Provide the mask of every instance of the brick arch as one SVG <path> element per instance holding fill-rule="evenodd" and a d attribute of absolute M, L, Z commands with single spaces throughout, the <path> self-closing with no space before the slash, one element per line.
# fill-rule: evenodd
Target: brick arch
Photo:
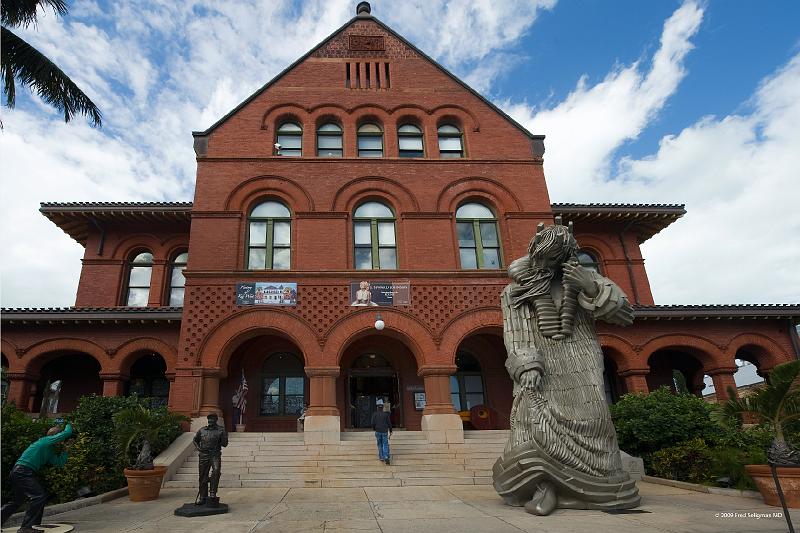
<path fill-rule="evenodd" d="M 385 131 L 386 124 L 390 123 L 390 111 L 385 107 L 381 105 L 373 103 L 366 103 L 355 106 L 348 111 L 352 115 L 353 123 L 356 124 L 356 128 L 363 123 L 369 121 L 378 121 Z"/>
<path fill-rule="evenodd" d="M 112 367 L 111 358 L 103 347 L 91 341 L 74 338 L 60 338 L 43 341 L 28 348 L 23 357 L 23 372 L 38 375 L 41 368 L 51 360 L 56 358 L 62 352 L 78 352 L 86 354 L 94 358 L 101 367 L 101 372 L 110 372 Z"/>
<path fill-rule="evenodd" d="M 9 366 L 8 372 L 21 372 L 24 366 L 21 362 L 20 357 L 16 354 L 20 353 L 18 347 L 6 338 L 0 338 L 0 349 L 7 359 Z"/>
<path fill-rule="evenodd" d="M 317 130 L 321 125 L 330 122 L 338 124 L 342 129 L 344 135 L 346 110 L 342 107 L 334 104 L 325 104 L 320 106 L 315 107 L 310 114 L 310 122 L 313 126 L 315 140 Z M 316 149 L 316 144 L 314 148 Z"/>
<path fill-rule="evenodd" d="M 503 322 L 502 313 L 499 307 L 485 307 L 469 310 L 456 316 L 443 326 L 441 336 L 440 351 L 447 359 L 447 364 L 455 364 L 455 358 L 459 347 L 469 336 L 490 331 L 497 331 L 502 338 L 503 330 Z"/>
<path fill-rule="evenodd" d="M 462 178 L 448 183 L 438 196 L 435 209 L 439 212 L 454 212 L 461 202 L 472 197 L 479 197 L 490 198 L 499 212 L 522 211 L 522 204 L 514 193 L 504 185 L 499 182 L 489 178 L 476 176 Z"/>
<path fill-rule="evenodd" d="M 178 251 L 188 251 L 189 244 L 188 239 L 188 233 L 185 235 L 177 235 L 166 239 L 162 241 L 161 249 L 163 252 L 161 255 L 165 261 L 172 261 L 177 254 L 178 256 Z"/>
<path fill-rule="evenodd" d="M 338 320 L 330 329 L 326 335 L 325 342 L 324 366 L 339 366 L 346 350 L 357 339 L 372 334 L 387 335 L 400 341 L 409 349 L 415 358 L 418 369 L 426 364 L 436 363 L 430 355 L 438 353 L 432 338 L 432 333 L 410 313 L 386 307 L 371 307 L 357 311 Z M 385 328 L 379 333 L 374 327 L 378 311 L 385 323 Z"/>
<path fill-rule="evenodd" d="M 604 354 L 613 360 L 619 372 L 627 370 L 631 368 L 646 368 L 646 366 L 638 366 L 637 361 L 637 355 L 632 345 L 625 338 L 610 334 L 598 334 L 600 344 Z"/>
<path fill-rule="evenodd" d="M 127 237 L 118 242 L 111 253 L 111 257 L 117 259 L 127 262 L 131 257 L 132 252 L 138 248 L 147 249 L 152 253 L 155 259 L 161 259 L 161 255 L 158 255 L 162 248 L 162 244 L 161 240 L 157 235 L 148 233 L 142 233 Z"/>
<path fill-rule="evenodd" d="M 645 344 L 640 353 L 640 361 L 644 361 L 645 367 L 649 367 L 649 360 L 656 351 L 667 349 L 673 349 L 677 351 L 685 351 L 697 359 L 701 364 L 704 372 L 710 369 L 729 366 L 721 356 L 721 350 L 713 343 L 707 339 L 696 335 L 683 335 L 667 334 L 652 339 Z"/>
<path fill-rule="evenodd" d="M 245 214 L 251 203 L 260 196 L 272 196 L 284 199 L 291 212 L 304 211 L 314 211 L 315 207 L 311 194 L 303 187 L 293 180 L 278 175 L 263 175 L 250 178 L 237 185 L 229 194 L 225 201 L 225 211 L 241 211 Z"/>
<path fill-rule="evenodd" d="M 605 241 L 593 235 L 581 235 L 578 239 L 579 245 L 579 249 L 587 249 L 595 254 L 601 266 L 604 266 L 605 261 L 612 258 L 616 255 L 610 245 Z"/>
<path fill-rule="evenodd" d="M 404 108 L 401 113 L 395 115 L 392 124 L 395 130 L 402 124 L 412 124 L 422 129 L 424 135 L 426 132 L 426 114 L 422 110 Z"/>
<path fill-rule="evenodd" d="M 276 131 L 278 121 L 291 120 L 295 120 L 299 122 L 304 132 L 308 123 L 308 110 L 295 104 L 282 103 L 272 106 L 266 110 L 262 116 L 261 126 L 260 129 L 266 131 Z"/>
<path fill-rule="evenodd" d="M 112 368 L 112 372 L 128 375 L 132 366 L 144 351 L 156 353 L 162 357 L 166 364 L 166 374 L 174 374 L 175 370 L 175 363 L 177 359 L 177 350 L 172 346 L 158 339 L 146 337 L 142 337 L 125 342 L 117 347 L 115 356 L 111 363 Z"/>
<path fill-rule="evenodd" d="M 334 196 L 331 207 L 331 211 L 344 211 L 351 214 L 357 202 L 371 194 L 389 197 L 392 201 L 396 217 L 401 212 L 420 211 L 419 203 L 413 192 L 404 185 L 394 179 L 378 176 L 364 176 L 352 180 L 338 189 Z"/>
<path fill-rule="evenodd" d="M 795 358 L 791 356 L 773 340 L 763 335 L 754 333 L 744 333 L 736 336 L 729 342 L 726 351 L 730 356 L 732 360 L 739 349 L 751 346 L 758 348 L 755 354 L 759 364 L 759 370 L 769 370 L 779 364 L 793 360 Z"/>
<path fill-rule="evenodd" d="M 208 333 L 198 349 L 197 364 L 207 368 L 219 368 L 221 378 L 226 377 L 228 363 L 232 354 L 244 341 L 260 335 L 273 334 L 286 338 L 295 344 L 305 360 L 306 365 L 317 364 L 323 357 L 313 329 L 305 320 L 282 310 L 264 309 L 249 309 L 237 313 L 220 322 Z"/>
<path fill-rule="evenodd" d="M 474 132 L 480 131 L 480 125 L 475 115 L 468 108 L 453 104 L 444 104 L 433 109 L 428 113 L 434 117 L 434 127 L 438 129 L 440 122 L 446 122 L 449 118 L 454 117 L 461 127 L 463 134 L 468 126 Z"/>

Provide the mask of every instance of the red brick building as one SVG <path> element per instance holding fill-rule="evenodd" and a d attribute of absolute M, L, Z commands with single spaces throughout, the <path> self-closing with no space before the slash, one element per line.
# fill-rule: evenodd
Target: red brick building
<path fill-rule="evenodd" d="M 609 398 L 673 383 L 673 370 L 681 371 L 691 392 L 701 393 L 704 374 L 711 375 L 719 395 L 732 385 L 736 358 L 752 361 L 762 374 L 799 354 L 796 327 L 800 306 L 659 306 L 654 304 L 639 246 L 685 213 L 681 205 L 551 204 L 543 173 L 544 136 L 530 133 L 365 10 L 208 129 L 194 134 L 198 170 L 193 203 L 42 203 L 41 212 L 86 248 L 75 307 L 60 309 L 3 309 L 2 361 L 9 400 L 28 410 L 70 411 L 80 394 L 143 394 L 161 398 L 173 409 L 197 417 L 217 411 L 231 428 L 236 417 L 232 398 L 243 374 L 249 385 L 247 410 L 242 417 L 247 431 L 291 431 L 305 402 L 307 441 L 338 440 L 339 431 L 361 427 L 379 396 L 391 402 L 396 425 L 425 430 L 431 440 L 459 440 L 461 420 L 455 413 L 480 404 L 491 408 L 491 425 L 507 428 L 512 384 L 505 370 L 499 293 L 509 281 L 504 268 L 523 254 L 538 222 L 552 223 L 556 215 L 573 221 L 584 263 L 614 280 L 636 305 L 636 324 L 628 329 L 599 325 L 606 358 Z M 357 292 L 366 281 L 372 295 Z M 376 330 L 378 314 L 386 327 Z"/>

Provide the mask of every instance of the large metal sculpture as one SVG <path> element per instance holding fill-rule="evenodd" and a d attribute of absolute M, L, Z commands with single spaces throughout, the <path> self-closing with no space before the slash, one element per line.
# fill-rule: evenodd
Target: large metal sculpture
<path fill-rule="evenodd" d="M 212 413 L 207 416 L 208 425 L 196 431 L 193 443 L 198 452 L 199 458 L 199 490 L 195 503 L 185 504 L 180 508 L 175 510 L 175 515 L 189 517 L 228 513 L 228 504 L 220 503 L 217 491 L 221 474 L 221 460 L 222 448 L 228 446 L 228 434 L 224 427 L 218 425 L 218 415 Z"/>
<path fill-rule="evenodd" d="M 509 441 L 502 456 L 493 467 L 494 487 L 508 505 L 523 506 L 530 514 L 547 515 L 557 508 L 586 509 L 625 509 L 637 506 L 640 500 L 635 484 L 623 470 L 615 431 L 605 399 L 603 375 L 603 356 L 593 323 L 597 319 L 623 326 L 633 323 L 632 309 L 624 293 L 613 282 L 594 271 L 580 266 L 576 256 L 578 247 L 570 226 L 563 226 L 559 217 L 555 225 L 546 227 L 540 224 L 525 256 L 512 262 L 508 270 L 513 281 L 501 295 L 504 324 L 504 341 L 508 353 L 506 367 L 514 382 Z"/>

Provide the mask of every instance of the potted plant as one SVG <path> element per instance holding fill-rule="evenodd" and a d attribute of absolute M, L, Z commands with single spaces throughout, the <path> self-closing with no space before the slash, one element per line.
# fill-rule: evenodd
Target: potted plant
<path fill-rule="evenodd" d="M 166 466 L 154 466 L 153 461 L 152 444 L 158 441 L 160 435 L 167 433 L 177 424 L 181 423 L 185 417 L 162 409 L 150 409 L 141 404 L 118 412 L 112 416 L 121 453 L 128 467 L 123 470 L 128 482 L 130 501 L 146 501 L 158 499 L 162 482 L 166 470 Z M 132 458 L 135 449 L 136 457 Z"/>
<path fill-rule="evenodd" d="M 781 506 L 773 478 L 770 465 L 776 465 L 778 478 L 788 507 L 800 507 L 800 451 L 796 450 L 786 441 L 785 434 L 788 424 L 800 418 L 800 384 L 797 379 L 800 374 L 800 361 L 794 361 L 776 366 L 770 374 L 769 383 L 757 389 L 749 396 L 742 398 L 732 398 L 722 404 L 721 415 L 726 416 L 738 416 L 744 414 L 757 420 L 759 424 L 770 429 L 773 435 L 772 443 L 767 451 L 768 465 L 746 465 L 745 470 L 755 483 L 768 505 Z"/>

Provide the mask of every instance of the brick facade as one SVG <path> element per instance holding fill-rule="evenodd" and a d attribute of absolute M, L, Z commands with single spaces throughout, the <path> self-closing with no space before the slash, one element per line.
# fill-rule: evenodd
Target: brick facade
<path fill-rule="evenodd" d="M 194 200 L 183 218 L 135 214 L 151 208 L 113 211 L 101 225 L 83 224 L 85 236 L 78 237 L 71 216 L 42 211 L 87 247 L 75 306 L 82 308 L 123 308 L 131 255 L 146 250 L 154 255 L 148 306 L 157 311 L 168 305 L 170 265 L 177 254 L 189 251 L 184 304 L 179 320 L 85 325 L 17 321 L 4 324 L 3 355 L 10 379 L 9 398 L 28 409 L 42 381 L 41 370 L 48 361 L 83 353 L 97 361 L 104 394 L 122 394 L 132 363 L 143 354 L 156 353 L 164 359 L 171 384 L 169 402 L 173 409 L 195 416 L 213 411 L 222 413 L 230 425 L 234 414 L 230 399 L 243 371 L 249 383 L 247 430 L 294 431 L 296 416 L 257 416 L 262 398 L 262 363 L 271 353 L 295 353 L 305 365 L 304 394 L 310 413 L 339 414 L 343 429 L 353 426 L 352 380 L 364 376 L 350 369 L 357 357 L 374 352 L 386 358 L 394 369 L 399 407 L 394 416 L 408 429 L 419 429 L 421 414 L 449 412 L 449 376 L 455 372 L 458 351 L 471 353 L 481 364 L 485 401 L 496 414 L 496 426 L 507 427 L 512 384 L 505 370 L 499 293 L 508 282 L 504 268 L 525 252 L 538 222 L 552 223 L 554 215 L 543 172 L 540 141 L 375 19 L 361 16 L 350 23 L 204 133 L 196 133 L 197 174 Z M 720 385 L 731 384 L 735 357 L 752 359 L 764 374 L 779 362 L 795 358 L 791 322 L 796 315 L 764 319 L 746 317 L 696 321 L 644 319 L 631 328 L 598 327 L 617 394 L 671 383 L 671 369 L 677 365 L 693 385 L 707 373 Z M 642 231 L 640 223 L 611 218 L 575 220 L 577 241 L 598 259 L 600 269 L 642 307 L 654 304 L 639 246 L 659 229 Z M 291 213 L 290 270 L 247 270 L 248 216 L 253 207 L 267 199 L 283 203 Z M 364 201 L 381 201 L 395 213 L 397 270 L 355 270 L 352 213 Z M 466 201 L 483 203 L 496 215 L 503 264 L 496 270 L 461 270 L 455 212 Z M 357 308 L 349 306 L 351 281 L 410 281 L 410 306 Z M 235 283 L 260 281 L 298 283 L 296 307 L 236 306 Z M 316 157 L 317 127 L 331 121 L 343 128 L 343 158 Z M 302 157 L 290 158 L 275 154 L 276 128 L 287 120 L 302 126 Z M 357 158 L 357 128 L 368 121 L 383 128 L 383 158 Z M 397 129 L 408 122 L 423 130 L 424 158 L 399 158 Z M 437 140 L 437 127 L 452 123 L 462 131 L 464 159 L 442 159 Z M 413 392 L 427 392 L 426 411 L 414 409 Z M 374 326 L 378 311 L 387 327 L 379 333 Z"/>

